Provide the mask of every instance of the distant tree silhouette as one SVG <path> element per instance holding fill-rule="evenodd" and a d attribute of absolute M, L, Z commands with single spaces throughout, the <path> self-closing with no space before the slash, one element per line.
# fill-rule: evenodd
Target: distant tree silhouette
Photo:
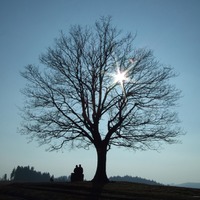
<path fill-rule="evenodd" d="M 69 143 L 71 147 L 83 148 L 88 149 L 91 145 L 96 148 L 97 156 L 97 168 L 93 180 L 95 182 L 107 182 L 106 165 L 107 152 L 114 146 L 129 148 L 135 150 L 158 149 L 161 143 L 164 142 L 171 144 L 175 142 L 177 137 L 181 132 L 177 124 L 179 122 L 174 108 L 180 96 L 180 91 L 172 84 L 169 81 L 176 76 L 171 67 L 160 64 L 155 58 L 151 50 L 143 49 L 134 49 L 133 46 L 135 37 L 130 34 L 122 36 L 116 27 L 112 26 L 110 17 L 103 17 L 96 22 L 94 28 L 77 26 L 72 26 L 68 34 L 61 33 L 61 36 L 55 42 L 55 47 L 48 49 L 46 53 L 40 56 L 41 65 L 40 69 L 33 65 L 27 65 L 21 75 L 29 82 L 23 92 L 27 99 L 22 110 L 22 116 L 24 120 L 22 124 L 21 133 L 27 135 L 32 139 L 36 139 L 41 144 L 49 144 L 49 150 L 59 150 Z"/>
<path fill-rule="evenodd" d="M 15 176 L 16 169 L 14 168 L 11 173 L 10 175 L 10 179 L 13 180 L 14 180 L 14 176 Z"/>
<path fill-rule="evenodd" d="M 126 175 L 127 176 L 113 176 L 109 178 L 111 181 L 123 181 L 130 182 L 139 183 L 153 185 L 160 185 L 162 184 L 155 182 L 157 181 L 150 180 L 143 178 L 135 176 L 137 177 L 134 177 L 130 176 Z"/>
<path fill-rule="evenodd" d="M 8 179 L 7 178 L 7 174 L 4 174 L 2 177 L 1 179 L 0 177 L 0 181 L 7 181 Z"/>
<path fill-rule="evenodd" d="M 23 166 L 18 166 L 16 169 L 14 168 L 11 173 L 10 177 L 12 181 L 23 181 L 40 182 L 46 182 L 50 180 L 50 174 L 48 173 L 43 173 L 35 171 L 33 167 L 30 168 L 29 166 L 21 167 Z"/>

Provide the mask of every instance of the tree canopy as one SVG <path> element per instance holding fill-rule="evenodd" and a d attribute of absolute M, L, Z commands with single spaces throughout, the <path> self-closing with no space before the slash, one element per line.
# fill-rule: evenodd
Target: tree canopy
<path fill-rule="evenodd" d="M 60 38 L 56 39 L 54 47 L 49 47 L 46 53 L 40 55 L 41 66 L 27 65 L 21 74 L 28 82 L 22 93 L 28 98 L 22 111 L 23 120 L 21 132 L 27 135 L 32 139 L 36 138 L 40 144 L 49 144 L 49 150 L 57 150 L 62 148 L 66 145 L 72 147 L 84 148 L 88 149 L 92 145 L 97 149 L 97 171 L 93 180 L 107 180 L 106 172 L 106 152 L 114 146 L 129 148 L 135 150 L 140 149 L 144 150 L 149 149 L 157 149 L 162 142 L 174 143 L 181 131 L 177 124 L 179 121 L 174 108 L 180 96 L 180 91 L 169 81 L 176 76 L 172 67 L 164 65 L 157 61 L 153 54 L 152 50 L 133 48 L 135 36 L 131 34 L 122 35 L 122 32 L 112 25 L 111 17 L 103 17 L 92 27 L 83 27 L 78 25 L 72 26 L 68 33 L 61 32 Z"/>

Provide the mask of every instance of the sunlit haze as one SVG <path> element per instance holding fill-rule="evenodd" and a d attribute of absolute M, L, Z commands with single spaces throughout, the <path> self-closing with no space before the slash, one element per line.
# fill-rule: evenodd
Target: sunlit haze
<path fill-rule="evenodd" d="M 179 114 L 180 125 L 187 134 L 179 137 L 180 143 L 171 145 L 163 145 L 159 151 L 133 151 L 122 148 L 112 147 L 108 153 L 107 162 L 107 177 L 121 175 L 139 176 L 165 184 L 191 182 L 200 182 L 200 116 L 200 94 L 199 90 L 200 82 L 200 22 L 200 0 L 194 0 L 81 0 L 0 0 L 0 119 L 0 177 L 7 173 L 8 177 L 15 166 L 33 166 L 37 171 L 48 172 L 56 177 L 61 176 L 69 176 L 73 170 L 76 164 L 81 164 L 84 169 L 85 178 L 89 180 L 93 178 L 96 168 L 96 153 L 94 147 L 89 150 L 79 149 L 70 149 L 70 146 L 57 152 L 48 152 L 44 150 L 49 146 L 39 146 L 37 142 L 28 140 L 17 131 L 22 120 L 19 114 L 19 109 L 25 100 L 20 91 L 25 87 L 26 81 L 19 75 L 26 65 L 33 64 L 40 67 L 39 58 L 40 54 L 46 52 L 47 48 L 54 45 L 54 39 L 60 36 L 60 31 L 68 32 L 71 26 L 76 24 L 92 26 L 101 16 L 112 16 L 112 24 L 121 30 L 123 34 L 130 32 L 137 36 L 133 42 L 136 48 L 147 48 L 152 49 L 157 60 L 164 64 L 171 66 L 179 76 L 171 81 L 178 89 L 182 90 L 182 97 L 176 110 Z M 119 88 L 124 84 L 128 84 L 129 78 L 128 73 L 122 67 L 113 72 L 113 80 Z M 130 65 L 135 61 L 130 59 Z"/>

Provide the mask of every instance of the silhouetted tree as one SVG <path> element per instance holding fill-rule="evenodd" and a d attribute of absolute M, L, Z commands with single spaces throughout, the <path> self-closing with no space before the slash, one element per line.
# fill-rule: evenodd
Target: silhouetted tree
<path fill-rule="evenodd" d="M 4 174 L 0 180 L 1 181 L 7 181 L 8 179 L 7 178 L 7 174 Z"/>
<path fill-rule="evenodd" d="M 72 26 L 68 35 L 62 32 L 59 38 L 55 40 L 55 46 L 52 48 L 48 48 L 47 52 L 40 57 L 41 64 L 41 68 L 29 64 L 21 74 L 28 82 L 27 87 L 22 91 L 27 98 L 22 114 L 24 120 L 21 131 L 24 134 L 28 135 L 31 139 L 36 138 L 40 144 L 49 144 L 49 150 L 59 150 L 69 142 L 72 148 L 75 147 L 88 149 L 92 144 L 95 148 L 97 153 L 97 168 L 93 181 L 100 182 L 104 182 L 108 181 L 106 173 L 106 156 L 108 151 L 112 145 L 120 147 L 130 148 L 136 150 L 157 149 L 161 142 L 174 143 L 177 137 L 181 132 L 177 125 L 178 121 L 177 114 L 172 110 L 180 96 L 180 91 L 175 88 L 175 86 L 169 83 L 170 79 L 176 76 L 173 71 L 169 66 L 165 66 L 156 61 L 151 50 L 133 48 L 133 41 L 135 37 L 130 34 L 122 36 L 121 32 L 111 25 L 111 17 L 104 17 L 95 23 L 94 28 L 88 27 Z"/>
<path fill-rule="evenodd" d="M 14 178 L 16 169 L 14 168 L 11 173 L 10 176 L 10 180 L 13 180 Z"/>
<path fill-rule="evenodd" d="M 33 167 L 30 168 L 29 166 L 21 167 L 23 166 L 18 166 L 16 169 L 14 168 L 11 173 L 10 178 L 11 176 L 11 180 L 16 181 L 23 181 L 40 182 L 48 182 L 50 179 L 50 174 L 48 173 L 43 173 L 35 171 Z"/>

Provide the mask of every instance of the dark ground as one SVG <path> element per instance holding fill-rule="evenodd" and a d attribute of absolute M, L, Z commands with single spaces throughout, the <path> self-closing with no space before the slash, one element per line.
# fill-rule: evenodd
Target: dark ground
<path fill-rule="evenodd" d="M 0 200 L 57 200 L 62 200 L 66 199 L 71 200 L 81 200 L 85 199 L 90 200 L 110 200 L 117 199 L 124 200 L 128 199 L 137 200 L 195 200 L 200 200 L 200 189 L 183 188 L 179 187 L 163 186 L 153 186 L 142 184 L 123 182 L 112 182 L 105 185 L 95 185 L 90 182 L 81 182 L 77 183 L 0 183 Z"/>

